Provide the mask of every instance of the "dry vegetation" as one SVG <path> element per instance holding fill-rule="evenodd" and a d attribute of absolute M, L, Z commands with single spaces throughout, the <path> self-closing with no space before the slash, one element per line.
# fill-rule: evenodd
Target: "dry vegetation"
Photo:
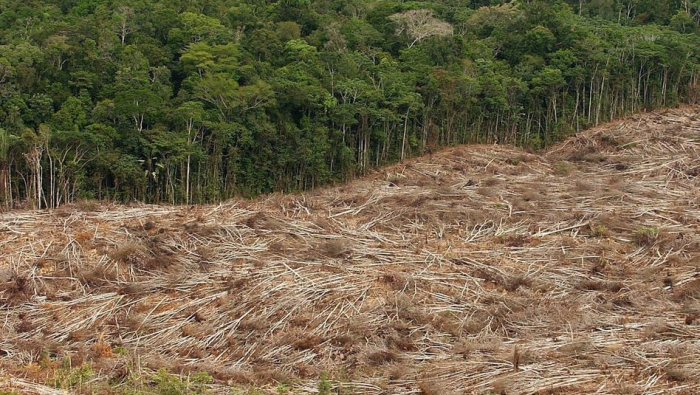
<path fill-rule="evenodd" d="M 501 146 L 464 146 L 394 166 L 363 180 L 301 196 L 274 195 L 254 201 L 232 201 L 216 206 L 185 207 L 76 205 L 49 212 L 19 211 L 0 213 L 0 302 L 3 306 L 0 340 L 0 388 L 18 393 L 59 394 L 57 387 L 84 393 L 165 393 L 192 392 L 229 393 L 233 387 L 242 393 L 383 393 L 422 394 L 507 393 L 696 394 L 700 385 L 700 119 L 696 108 L 641 115 L 578 134 L 541 155 Z M 196 372 L 207 372 L 214 381 L 202 380 Z"/>

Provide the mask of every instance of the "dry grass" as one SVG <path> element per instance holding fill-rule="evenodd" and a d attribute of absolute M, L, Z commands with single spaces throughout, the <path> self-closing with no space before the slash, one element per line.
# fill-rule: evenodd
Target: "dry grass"
<path fill-rule="evenodd" d="M 700 120 L 694 107 L 641 115 L 581 133 L 538 155 L 503 146 L 463 146 L 389 167 L 368 178 L 302 195 L 272 195 L 253 201 L 235 201 L 201 207 L 129 206 L 82 203 L 49 212 L 19 211 L 0 213 L 0 302 L 4 311 L 0 341 L 0 376 L 0 388 L 12 388 L 19 393 L 54 394 L 53 381 L 64 365 L 91 367 L 92 377 L 70 388 L 73 393 L 104 393 L 107 385 L 116 394 L 131 385 L 130 378 L 164 368 L 185 378 L 204 370 L 214 378 L 212 393 L 231 393 L 231 389 L 274 394 L 284 385 L 295 393 L 317 393 L 322 388 L 344 393 L 459 394 L 508 393 L 690 394 L 700 388 L 700 184 Z"/>

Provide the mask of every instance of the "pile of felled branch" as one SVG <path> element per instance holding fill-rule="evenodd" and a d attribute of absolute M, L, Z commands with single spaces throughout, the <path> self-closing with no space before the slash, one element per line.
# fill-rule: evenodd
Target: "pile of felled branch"
<path fill-rule="evenodd" d="M 56 370 L 90 365 L 92 376 L 84 382 L 65 384 L 73 391 L 93 392 L 107 385 L 115 390 L 156 385 L 147 378 L 135 384 L 135 373 L 162 369 L 184 377 L 203 370 L 214 378 L 214 392 L 236 387 L 275 392 L 281 383 L 302 393 L 318 391 L 319 382 L 354 393 L 538 393 L 691 393 L 700 386 L 700 121 L 694 107 L 657 113 L 640 115 L 578 134 L 539 155 L 511 147 L 465 146 L 393 166 L 364 179 L 303 195 L 274 195 L 253 201 L 232 201 L 213 206 L 181 207 L 101 205 L 94 211 L 75 205 L 48 212 L 20 211 L 0 213 L 0 304 L 4 305 L 0 341 L 3 373 L 21 392 L 56 393 L 39 384 L 56 385 Z"/>

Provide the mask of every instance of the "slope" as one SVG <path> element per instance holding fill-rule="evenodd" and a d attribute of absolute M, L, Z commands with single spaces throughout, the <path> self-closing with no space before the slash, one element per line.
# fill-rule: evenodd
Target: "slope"
<path fill-rule="evenodd" d="M 367 178 L 304 195 L 274 195 L 254 201 L 234 200 L 219 205 L 190 207 L 99 205 L 85 203 L 50 211 L 14 211 L 0 214 L 0 297 L 5 311 L 0 338 L 2 385 L 26 393 L 54 393 L 50 386 L 86 393 L 137 391 L 157 393 L 168 379 L 196 391 L 196 382 L 150 374 L 161 368 L 185 378 L 203 370 L 213 377 L 210 393 L 229 393 L 230 389 L 276 393 L 321 393 L 330 387 L 341 393 L 676 393 L 693 393 L 700 385 L 700 121 L 697 106 L 635 116 L 583 132 L 538 155 L 506 146 L 462 146 L 386 168 Z"/>

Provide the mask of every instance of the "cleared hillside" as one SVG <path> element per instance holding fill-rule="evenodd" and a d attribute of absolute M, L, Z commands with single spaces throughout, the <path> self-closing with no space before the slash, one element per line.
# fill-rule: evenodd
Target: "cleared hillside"
<path fill-rule="evenodd" d="M 263 199 L 195 207 L 74 205 L 49 212 L 19 211 L 0 213 L 0 303 L 4 304 L 0 338 L 1 386 L 22 393 L 55 393 L 50 387 L 61 386 L 88 393 L 134 389 L 153 394 L 165 385 L 150 374 L 161 367 L 196 382 L 194 372 L 207 371 L 215 381 L 207 389 L 213 393 L 229 393 L 231 389 L 277 393 L 323 393 L 329 386 L 341 393 L 523 393 L 694 394 L 700 386 L 700 118 L 697 108 L 689 108 L 639 115 L 578 134 L 540 155 L 505 146 L 463 146 L 392 166 L 365 179 L 304 195 L 274 195 Z"/>

